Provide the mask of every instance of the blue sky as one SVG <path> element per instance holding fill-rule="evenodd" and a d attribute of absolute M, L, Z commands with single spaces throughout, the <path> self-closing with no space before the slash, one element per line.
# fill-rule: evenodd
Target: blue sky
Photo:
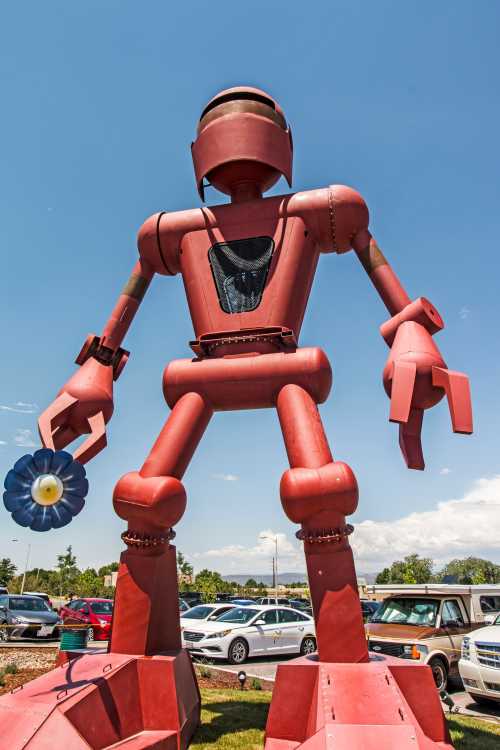
<path fill-rule="evenodd" d="M 372 230 L 411 296 L 429 296 L 446 321 L 446 328 L 436 339 L 450 368 L 471 374 L 476 433 L 472 438 L 452 435 L 445 403 L 426 414 L 424 429 L 425 473 L 407 471 L 399 452 L 396 426 L 388 424 L 388 403 L 380 381 L 387 350 L 377 328 L 388 316 L 353 254 L 321 258 L 300 343 L 323 346 L 334 367 L 334 388 L 322 413 L 335 456 L 352 464 L 361 489 L 355 537 L 359 570 L 375 570 L 393 558 L 416 550 L 442 561 L 452 556 L 481 553 L 500 562 L 499 347 L 499 102 L 498 91 L 500 6 L 496 1 L 421 3 L 314 0 L 310 4 L 283 2 L 133 2 L 129 0 L 88 0 L 84 3 L 59 2 L 8 4 L 3 8 L 0 53 L 0 246 L 2 253 L 0 408 L 0 475 L 36 443 L 36 418 L 72 372 L 75 357 L 87 332 L 99 333 L 136 259 L 135 235 L 143 220 L 156 210 L 174 210 L 199 206 L 189 149 L 201 108 L 219 89 L 244 83 L 266 89 L 279 100 L 294 131 L 294 191 L 341 182 L 358 188 L 370 206 Z M 110 424 L 108 449 L 88 465 L 90 489 L 86 508 L 69 527 L 41 535 L 17 527 L 4 509 L 0 526 L 0 553 L 21 565 L 27 544 L 32 543 L 32 564 L 50 567 L 67 544 L 72 544 L 81 565 L 99 565 L 119 557 L 121 524 L 110 504 L 116 478 L 140 466 L 168 413 L 161 392 L 161 374 L 169 359 L 186 356 L 192 331 L 180 278 L 155 278 L 125 344 L 133 354 L 115 390 L 115 414 Z M 260 532 L 279 534 L 281 569 L 304 570 L 293 527 L 283 515 L 278 494 L 279 479 L 287 464 L 276 414 L 269 410 L 216 415 L 187 473 L 188 509 L 178 528 L 177 545 L 198 568 L 208 565 L 223 572 L 269 572 L 273 543 L 259 540 Z M 207 202 L 221 202 L 220 195 L 209 189 Z"/>

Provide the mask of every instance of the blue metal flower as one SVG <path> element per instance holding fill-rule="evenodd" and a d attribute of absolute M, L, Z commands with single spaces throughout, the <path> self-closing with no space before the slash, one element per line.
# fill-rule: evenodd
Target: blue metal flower
<path fill-rule="evenodd" d="M 5 506 L 12 515 L 13 520 L 20 525 L 36 531 L 44 531 L 65 526 L 83 509 L 88 489 L 88 483 L 84 467 L 67 452 L 42 448 L 32 455 L 28 454 L 20 458 L 6 476 L 4 486 L 6 491 L 3 496 Z"/>

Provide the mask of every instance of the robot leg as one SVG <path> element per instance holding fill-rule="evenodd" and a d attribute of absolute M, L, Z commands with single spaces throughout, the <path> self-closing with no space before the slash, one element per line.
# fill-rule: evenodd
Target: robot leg
<path fill-rule="evenodd" d="M 197 393 L 191 392 L 184 395 L 177 401 L 148 457 L 140 471 L 128 473 L 119 480 L 114 490 L 113 501 L 115 510 L 120 517 L 128 521 L 128 530 L 121 535 L 128 548 L 121 556 L 116 592 L 110 652 L 148 655 L 178 649 L 181 645 L 176 558 L 176 549 L 169 541 L 175 537 L 172 527 L 182 518 L 186 504 L 186 495 L 181 479 L 213 413 L 211 406 Z"/>
<path fill-rule="evenodd" d="M 327 662 L 363 662 L 369 659 L 357 587 L 357 583 L 352 551 L 347 539 L 353 528 L 346 523 L 345 517 L 356 510 L 358 498 L 358 488 L 354 474 L 347 464 L 334 460 L 330 451 L 316 403 L 306 390 L 296 385 L 287 385 L 280 391 L 277 401 L 277 409 L 291 468 L 285 472 L 281 480 L 280 491 L 283 507 L 289 519 L 302 525 L 297 537 L 303 541 L 315 621 L 320 660 Z"/>

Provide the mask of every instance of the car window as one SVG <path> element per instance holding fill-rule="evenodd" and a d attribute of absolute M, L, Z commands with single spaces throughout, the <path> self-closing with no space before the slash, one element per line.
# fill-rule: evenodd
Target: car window
<path fill-rule="evenodd" d="M 216 612 L 216 608 L 212 606 L 200 605 L 194 607 L 185 613 L 182 617 L 189 619 L 205 619 L 211 615 L 211 614 Z"/>
<path fill-rule="evenodd" d="M 443 605 L 442 616 L 442 623 L 444 624 L 450 621 L 456 621 L 463 625 L 464 623 L 463 617 L 459 606 L 457 600 L 446 600 Z"/>
<path fill-rule="evenodd" d="M 46 612 L 51 610 L 46 603 L 42 599 L 34 597 L 24 597 L 21 596 L 17 597 L 9 597 L 9 609 L 17 611 L 25 611 Z"/>
<path fill-rule="evenodd" d="M 298 621 L 304 621 L 309 622 L 310 620 L 308 617 L 303 614 L 299 612 L 296 612 Z"/>
<path fill-rule="evenodd" d="M 299 615 L 297 612 L 290 610 L 278 610 L 278 622 L 283 623 L 288 623 L 297 622 L 299 619 Z"/>
<path fill-rule="evenodd" d="M 406 597 L 396 597 L 386 599 L 371 620 L 371 622 L 377 622 L 398 624 L 419 625 L 424 625 L 431 626 L 435 625 L 438 609 L 440 603 L 438 599 L 433 599 Z"/>
<path fill-rule="evenodd" d="M 69 602 L 67 606 L 69 608 L 76 611 L 83 604 L 82 600 L 74 600 L 70 602 Z"/>
<path fill-rule="evenodd" d="M 94 614 L 104 614 L 111 615 L 113 612 L 113 601 L 99 601 L 97 602 L 90 602 L 90 608 Z"/>
<path fill-rule="evenodd" d="M 8 597 L 6 596 L 0 596 L 0 607 L 3 607 L 8 608 Z"/>
<path fill-rule="evenodd" d="M 288 605 L 289 601 L 288 599 L 284 598 L 279 598 L 277 601 L 278 604 L 281 605 Z"/>
<path fill-rule="evenodd" d="M 262 612 L 260 619 L 264 620 L 264 621 L 266 625 L 275 624 L 277 623 L 277 611 L 275 610 L 268 610 L 264 612 Z"/>
<path fill-rule="evenodd" d="M 217 622 L 228 622 L 238 624 L 245 624 L 259 614 L 259 610 L 254 609 L 247 606 L 242 606 L 240 607 L 234 607 L 220 617 Z"/>
<path fill-rule="evenodd" d="M 489 596 L 480 596 L 480 604 L 481 608 L 484 613 L 495 612 L 500 612 L 500 596 L 487 595 Z"/>

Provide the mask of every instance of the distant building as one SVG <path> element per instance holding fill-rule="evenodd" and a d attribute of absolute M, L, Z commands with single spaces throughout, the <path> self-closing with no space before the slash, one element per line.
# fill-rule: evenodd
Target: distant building
<path fill-rule="evenodd" d="M 104 585 L 107 587 L 111 587 L 115 588 L 116 586 L 118 576 L 118 572 L 116 571 L 104 576 Z"/>

